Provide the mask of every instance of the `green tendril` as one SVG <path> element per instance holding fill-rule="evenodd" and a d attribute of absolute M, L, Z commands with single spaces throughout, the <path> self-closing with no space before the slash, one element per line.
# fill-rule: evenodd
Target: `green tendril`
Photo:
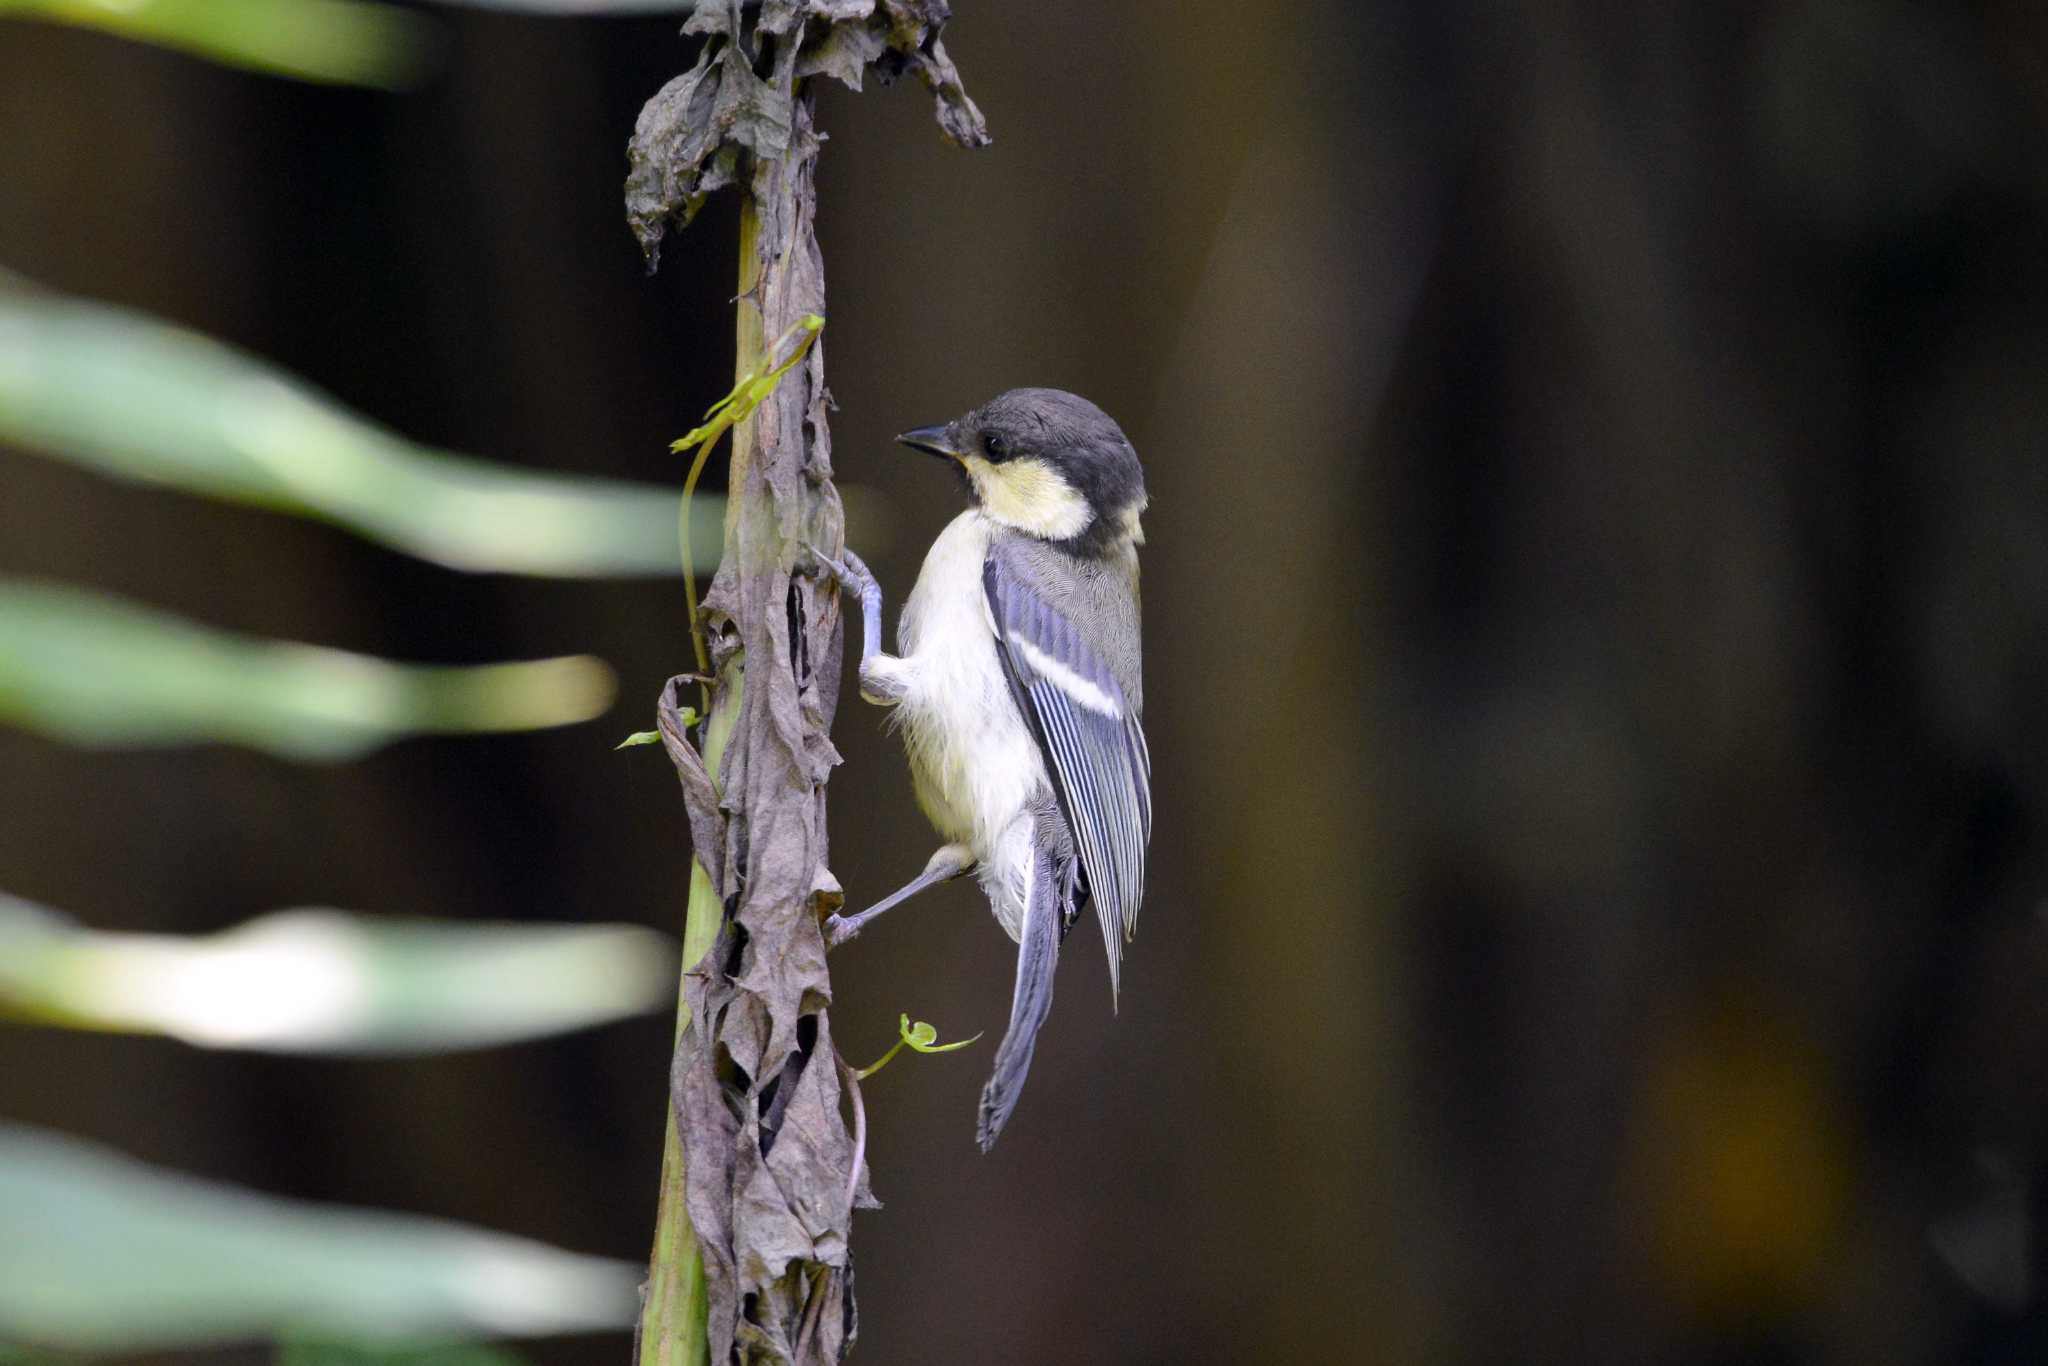
<path fill-rule="evenodd" d="M 904 1013 L 900 1018 L 898 1042 L 874 1064 L 855 1073 L 858 1080 L 864 1080 L 879 1071 L 906 1046 L 917 1052 L 931 1054 L 950 1052 L 965 1047 L 983 1037 L 980 1032 L 966 1039 L 946 1044 L 937 1043 L 937 1031 L 930 1023 L 920 1021 L 913 1025 L 908 1015 Z"/>

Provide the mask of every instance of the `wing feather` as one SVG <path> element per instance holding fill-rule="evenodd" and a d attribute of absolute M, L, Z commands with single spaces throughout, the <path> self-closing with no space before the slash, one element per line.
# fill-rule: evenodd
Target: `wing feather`
<path fill-rule="evenodd" d="M 1132 938 L 1143 893 L 1146 853 L 1152 825 L 1149 752 L 1138 715 L 1108 665 L 1072 623 L 993 554 L 984 565 L 984 586 L 1006 672 L 1043 752 L 1082 867 L 1086 892 L 1095 905 L 1107 948 L 1113 991 L 1118 989 L 1122 944 Z"/>

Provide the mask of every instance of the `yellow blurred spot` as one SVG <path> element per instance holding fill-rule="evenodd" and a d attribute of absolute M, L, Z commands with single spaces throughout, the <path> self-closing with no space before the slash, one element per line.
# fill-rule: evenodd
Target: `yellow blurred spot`
<path fill-rule="evenodd" d="M 1732 1313 L 1785 1308 L 1812 1298 L 1831 1250 L 1849 1178 L 1822 1059 L 1810 1042 L 1779 1022 L 1731 1010 L 1697 1023 L 1668 1053 L 1649 1087 L 1642 1176 L 1648 1182 L 1658 1260 L 1674 1294 L 1698 1311 Z"/>

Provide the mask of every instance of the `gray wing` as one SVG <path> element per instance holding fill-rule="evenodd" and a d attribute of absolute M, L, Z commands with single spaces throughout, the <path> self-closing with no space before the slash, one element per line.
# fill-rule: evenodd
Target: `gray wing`
<path fill-rule="evenodd" d="M 1149 756 L 1138 713 L 1100 651 L 1030 583 L 1007 567 L 1002 556 L 991 555 L 984 564 L 984 585 L 1001 656 L 1020 707 L 1033 726 L 1082 865 L 1086 890 L 1096 906 L 1107 949 L 1113 993 L 1119 988 L 1121 946 L 1133 936 L 1141 899 L 1152 818 Z"/>

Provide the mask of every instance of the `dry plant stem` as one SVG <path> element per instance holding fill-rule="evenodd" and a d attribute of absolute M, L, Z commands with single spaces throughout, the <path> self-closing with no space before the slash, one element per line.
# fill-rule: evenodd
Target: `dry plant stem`
<path fill-rule="evenodd" d="M 790 156 L 753 163 L 742 208 L 735 388 L 761 393 L 759 406 L 733 427 L 723 553 L 699 614 L 713 676 L 712 714 L 734 708 L 733 730 L 715 779 L 674 722 L 677 683 L 664 698 L 664 738 L 682 781 L 693 841 L 722 916 L 711 950 L 682 983 L 691 1018 L 678 1043 L 672 1079 L 684 1208 L 671 1210 L 657 1244 L 679 1235 L 685 1210 L 703 1265 L 705 1332 L 712 1358 L 824 1366 L 840 1361 L 856 1330 L 849 1248 L 851 1200 L 862 1188 L 829 1023 L 831 988 L 820 921 L 842 902 L 827 865 L 824 786 L 837 757 L 828 735 L 839 687 L 842 634 L 837 592 L 813 576 L 811 546 L 838 553 L 844 529 L 830 468 L 821 347 L 814 343 L 771 385 L 769 343 L 823 311 L 822 266 L 812 226 L 815 137 L 808 94 L 794 100 Z M 734 706 L 731 685 L 744 675 L 744 697 Z"/>
<path fill-rule="evenodd" d="M 945 0 L 791 0 L 767 6 L 698 5 L 684 31 L 707 37 L 694 67 L 670 80 L 643 108 L 628 149 L 627 213 L 652 266 L 665 233 L 690 221 L 709 193 L 734 186 L 742 195 L 735 393 L 759 404 L 715 408 L 709 424 L 731 428 L 731 472 L 720 567 L 692 622 L 702 632 L 699 675 L 712 674 L 709 714 L 731 709 L 732 733 L 715 771 L 684 733 L 675 679 L 661 698 L 661 737 L 678 775 L 706 891 L 692 898 L 693 929 L 718 916 L 717 937 L 682 982 L 688 1012 L 670 1075 L 676 1139 L 665 1168 L 657 1254 L 642 1337 L 642 1360 L 696 1366 L 682 1351 L 702 1340 L 715 1360 L 838 1366 L 858 1333 L 850 1243 L 853 1204 L 869 1202 L 861 1176 L 866 1117 L 844 1113 L 849 1098 L 829 1019 L 832 992 L 821 922 L 845 901 L 829 868 L 825 802 L 843 652 L 839 591 L 816 576 L 816 557 L 843 554 L 843 513 L 832 481 L 823 349 L 813 344 L 772 384 L 764 340 L 803 326 L 814 338 L 825 308 L 814 171 L 820 145 L 810 81 L 828 77 L 859 89 L 865 73 L 918 76 L 933 92 L 940 126 L 961 145 L 985 145 L 988 134 L 939 38 L 949 12 Z M 695 1297 L 685 1246 L 693 1239 L 701 1261 L 703 1295 Z M 655 1317 L 693 1315 L 702 1304 L 702 1328 Z"/>

